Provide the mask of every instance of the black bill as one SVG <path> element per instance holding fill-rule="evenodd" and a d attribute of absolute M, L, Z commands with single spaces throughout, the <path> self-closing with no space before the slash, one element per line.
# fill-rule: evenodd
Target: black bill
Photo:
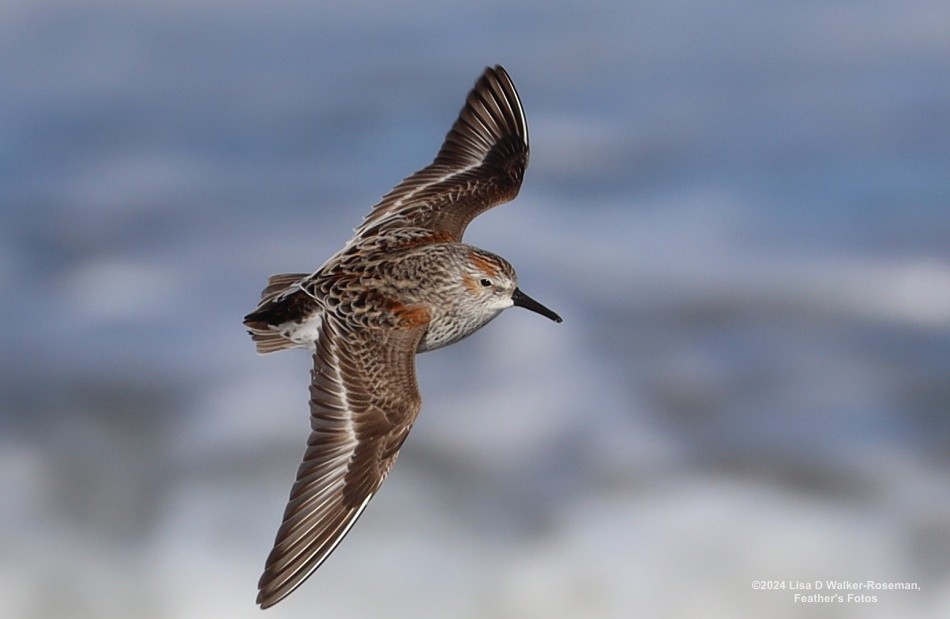
<path fill-rule="evenodd" d="M 511 296 L 514 306 L 519 306 L 540 314 L 558 323 L 562 322 L 562 318 L 556 313 L 530 297 L 517 288 Z"/>

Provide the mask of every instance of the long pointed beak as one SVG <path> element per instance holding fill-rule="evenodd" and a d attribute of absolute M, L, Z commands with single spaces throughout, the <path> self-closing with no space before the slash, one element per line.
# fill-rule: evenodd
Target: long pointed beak
<path fill-rule="evenodd" d="M 519 306 L 540 314 L 558 323 L 562 323 L 562 318 L 556 313 L 530 297 L 516 287 L 511 297 L 514 305 Z"/>

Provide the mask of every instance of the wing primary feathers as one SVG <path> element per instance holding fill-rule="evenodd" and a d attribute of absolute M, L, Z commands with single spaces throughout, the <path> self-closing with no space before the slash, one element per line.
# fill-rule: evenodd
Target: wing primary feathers
<path fill-rule="evenodd" d="M 396 460 L 398 449 L 410 429 L 421 406 L 414 368 L 416 350 L 426 328 L 424 324 L 402 329 L 348 329 L 335 318 L 330 315 L 324 319 L 314 354 L 311 390 L 311 436 L 285 511 L 283 520 L 259 583 L 258 603 L 265 608 L 277 603 L 310 576 L 334 550 L 362 513 Z"/>
<path fill-rule="evenodd" d="M 529 151 L 527 125 L 518 93 L 504 67 L 487 67 L 468 95 L 464 105 L 433 162 L 401 182 L 378 203 L 364 219 L 350 243 L 354 244 L 390 229 L 421 229 L 432 233 L 433 242 L 444 242 L 445 237 L 459 242 L 466 227 L 474 217 L 492 207 L 510 200 L 518 193 L 528 161 Z"/>

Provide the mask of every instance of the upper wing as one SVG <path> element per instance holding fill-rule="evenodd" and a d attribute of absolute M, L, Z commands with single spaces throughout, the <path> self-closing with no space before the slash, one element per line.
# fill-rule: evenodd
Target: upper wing
<path fill-rule="evenodd" d="M 520 189 L 529 154 L 528 130 L 520 100 L 513 83 L 505 70 L 500 66 L 485 69 L 468 96 L 466 102 L 434 161 L 427 167 L 406 178 L 377 204 L 356 231 L 355 241 L 391 228 L 419 228 L 430 231 L 443 240 L 460 241 L 467 224 L 479 213 L 515 197 Z"/>
<path fill-rule="evenodd" d="M 422 406 L 415 375 L 414 357 L 425 326 L 346 332 L 331 315 L 323 321 L 314 357 L 310 400 L 312 432 L 276 540 L 259 583 L 258 603 L 264 608 L 275 604 L 301 584 L 327 557 L 347 533 L 377 490 L 395 461 L 398 452 Z"/>

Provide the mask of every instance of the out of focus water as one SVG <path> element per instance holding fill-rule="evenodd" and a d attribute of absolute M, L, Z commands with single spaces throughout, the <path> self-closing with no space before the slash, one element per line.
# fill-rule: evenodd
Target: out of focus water
<path fill-rule="evenodd" d="M 531 130 L 532 161 L 519 199 L 476 220 L 466 238 L 513 261 L 525 290 L 566 317 L 562 326 L 514 309 L 462 344 L 418 358 L 425 409 L 393 473 L 349 537 L 311 580 L 267 615 L 277 617 L 950 617 L 950 21 L 947 2 L 760 2 L 470 3 L 179 2 L 6 2 L 0 8 L 0 284 L 4 293 L 0 380 L 0 592 L 6 617 L 256 617 L 255 588 L 306 439 L 308 355 L 299 351 L 258 358 L 240 323 L 270 273 L 311 270 L 342 245 L 363 214 L 395 182 L 430 161 L 475 78 L 486 64 L 504 63 L 521 91 Z M 752 591 L 753 580 L 827 580 L 918 582 L 920 591 L 879 591 L 877 603 L 796 604 L 792 591 Z"/>

